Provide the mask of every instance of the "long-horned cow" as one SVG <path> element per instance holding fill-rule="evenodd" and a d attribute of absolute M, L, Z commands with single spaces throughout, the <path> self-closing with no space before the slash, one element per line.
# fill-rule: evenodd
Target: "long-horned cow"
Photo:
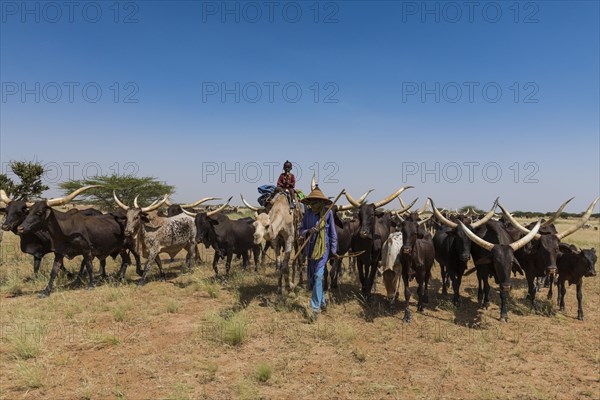
<path fill-rule="evenodd" d="M 137 203 L 137 196 L 134 200 L 134 206 L 130 207 L 122 203 L 113 191 L 113 196 L 117 205 L 127 212 L 127 222 L 125 230 L 125 236 L 132 241 L 137 252 L 147 259 L 142 278 L 138 281 L 138 285 L 144 285 L 153 261 L 158 265 L 161 279 L 165 279 L 159 254 L 163 252 L 170 254 L 179 252 L 183 249 L 187 250 L 186 261 L 186 267 L 192 270 L 196 241 L 196 228 L 194 219 L 184 214 L 162 219 L 160 226 L 154 228 L 146 225 L 148 221 L 148 213 L 160 207 L 167 200 L 168 194 L 159 202 L 146 207 L 140 207 Z"/>
<path fill-rule="evenodd" d="M 94 185 L 81 188 L 64 197 L 38 201 L 33 204 L 25 220 L 17 228 L 18 235 L 24 235 L 46 229 L 49 234 L 51 243 L 51 249 L 54 253 L 55 257 L 48 285 L 40 294 L 41 297 L 47 296 L 51 293 L 58 268 L 62 265 L 64 257 L 71 258 L 82 254 L 89 278 L 88 288 L 94 288 L 92 259 L 96 257 L 102 260 L 109 256 L 117 254 L 123 250 L 126 245 L 123 230 L 113 215 L 107 214 L 103 215 L 87 216 L 79 212 L 75 213 L 67 213 L 56 211 L 52 207 L 66 204 L 82 192 L 99 186 Z"/>

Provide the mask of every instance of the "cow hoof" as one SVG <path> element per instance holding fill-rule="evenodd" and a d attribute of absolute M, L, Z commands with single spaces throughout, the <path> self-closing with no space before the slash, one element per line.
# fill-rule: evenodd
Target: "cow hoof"
<path fill-rule="evenodd" d="M 39 293 L 38 294 L 38 298 L 43 299 L 41 298 L 46 298 L 50 296 L 50 291 L 46 289 L 47 290 L 44 290 Z"/>
<path fill-rule="evenodd" d="M 507 315 L 501 315 L 500 320 L 501 322 L 506 323 L 508 322 L 508 318 Z"/>
<path fill-rule="evenodd" d="M 145 285 L 145 281 L 143 280 L 141 280 L 137 282 L 137 286 L 140 287 L 144 286 Z"/>
<path fill-rule="evenodd" d="M 486 311 L 489 307 L 489 302 L 484 302 L 483 305 L 483 307 Z"/>
<path fill-rule="evenodd" d="M 143 274 L 143 270 L 139 269 L 136 269 L 136 271 L 137 275 L 141 277 Z"/>
<path fill-rule="evenodd" d="M 410 315 L 406 315 L 406 313 L 403 319 L 403 320 L 405 323 L 409 323 L 411 322 L 411 318 Z"/>
<path fill-rule="evenodd" d="M 583 313 L 578 313 L 578 320 L 582 321 L 584 320 L 584 316 Z"/>
<path fill-rule="evenodd" d="M 422 305 L 418 305 L 417 307 L 417 311 L 421 313 L 425 312 L 424 311 L 424 306 Z"/>
<path fill-rule="evenodd" d="M 87 291 L 92 290 L 96 287 L 93 285 L 88 285 L 86 288 Z"/>
<path fill-rule="evenodd" d="M 563 306 L 562 305 L 559 309 L 560 312 L 564 312 L 565 311 L 565 307 Z"/>

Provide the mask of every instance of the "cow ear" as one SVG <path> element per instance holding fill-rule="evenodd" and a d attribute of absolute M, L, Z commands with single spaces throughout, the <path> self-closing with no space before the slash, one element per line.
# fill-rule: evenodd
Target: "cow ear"
<path fill-rule="evenodd" d="M 147 214 L 146 213 L 142 213 L 140 217 L 143 222 L 145 223 L 149 223 L 150 221 Z"/>
<path fill-rule="evenodd" d="M 376 212 L 375 210 L 375 216 L 378 217 L 383 217 L 384 215 L 384 211 L 377 210 Z"/>

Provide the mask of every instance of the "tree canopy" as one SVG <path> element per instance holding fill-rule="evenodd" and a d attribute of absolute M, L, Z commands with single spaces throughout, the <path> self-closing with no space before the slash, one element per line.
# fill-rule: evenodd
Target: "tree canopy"
<path fill-rule="evenodd" d="M 17 200 L 30 200 L 41 197 L 42 192 L 49 188 L 42 183 L 42 176 L 45 171 L 44 167 L 40 164 L 35 162 L 11 161 L 9 167 L 15 175 L 19 178 L 20 182 L 16 182 L 9 178 L 7 174 L 0 174 L 0 189 L 4 190 L 10 198 Z"/>

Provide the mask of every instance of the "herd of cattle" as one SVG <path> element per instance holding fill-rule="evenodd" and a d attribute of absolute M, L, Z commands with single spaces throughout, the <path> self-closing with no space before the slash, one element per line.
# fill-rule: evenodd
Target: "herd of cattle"
<path fill-rule="evenodd" d="M 420 210 L 410 211 L 417 200 L 406 206 L 399 195 L 411 186 L 401 188 L 381 201 L 369 203 L 365 200 L 370 191 L 357 199 L 344 192 L 349 204 L 333 206 L 338 242 L 337 257 L 330 260 L 331 268 L 326 280 L 335 289 L 342 271 L 342 257 L 348 253 L 356 261 L 362 294 L 366 299 L 371 296 L 378 271 L 382 276 L 388 300 L 392 303 L 400 296 L 400 278 L 403 282 L 406 305 L 404 320 L 411 321 L 409 283 L 414 277 L 418 285 L 418 310 L 422 311 L 428 300 L 428 287 L 434 260 L 440 265 L 443 295 L 452 284 L 454 305 L 461 305 L 460 289 L 462 277 L 476 271 L 478 282 L 478 304 L 485 309 L 489 306 L 490 277 L 499 287 L 501 321 L 507 321 L 507 300 L 513 274 L 525 275 L 532 307 L 536 307 L 535 297 L 542 284 L 549 285 L 548 298 L 552 297 L 553 284 L 557 285 L 560 310 L 564 310 L 565 282 L 577 285 L 578 318 L 582 320 L 582 277 L 595 276 L 596 249 L 580 249 L 560 241 L 586 225 L 600 196 L 592 202 L 579 221 L 562 232 L 558 232 L 553 224 L 571 199 L 565 202 L 550 219 L 523 226 L 496 200 L 487 215 L 479 215 L 471 210 L 466 215 L 439 210 L 430 198 Z M 192 269 L 199 259 L 197 245 L 201 243 L 214 249 L 213 269 L 218 277 L 218 261 L 225 257 L 227 274 L 234 255 L 242 258 L 242 269 L 246 269 L 252 254 L 255 271 L 263 263 L 267 247 L 273 247 L 279 278 L 278 292 L 282 290 L 284 277 L 287 288 L 293 289 L 297 267 L 302 284 L 303 259 L 301 255 L 291 259 L 292 249 L 297 251 L 302 240 L 297 233 L 303 210 L 300 204 L 291 207 L 285 194 L 276 191 L 265 207 L 254 207 L 242 197 L 244 204 L 255 212 L 255 218 L 230 219 L 223 211 L 230 202 L 208 211 L 194 212 L 194 208 L 214 198 L 205 198 L 189 204 L 171 204 L 167 196 L 145 207 L 138 206 L 137 197 L 131 205 L 125 205 L 113 191 L 116 209 L 108 214 L 92 209 L 62 212 L 54 208 L 68 203 L 81 193 L 96 186 L 86 186 L 64 197 L 30 202 L 11 199 L 0 189 L 0 212 L 5 213 L 2 231 L 11 231 L 19 236 L 21 251 L 34 257 L 34 275 L 38 274 L 41 259 L 45 254 L 54 253 L 54 259 L 48 284 L 39 296 L 49 296 L 59 269 L 65 270 L 62 259 L 83 256 L 78 279 L 87 271 L 89 288 L 94 287 L 93 258 L 99 259 L 101 276 L 106 277 L 106 257 L 121 257 L 121 265 L 117 277 L 122 280 L 133 255 L 140 286 L 145 283 L 154 261 L 158 265 L 161 279 L 165 278 L 159 253 L 168 253 L 172 260 L 181 250 L 186 250 L 186 267 Z M 402 207 L 395 211 L 384 211 L 382 207 L 397 199 Z M 500 219 L 494 219 L 498 206 L 503 214 Z M 468 271 L 467 262 L 472 258 L 475 267 Z M 432 213 L 428 218 L 423 218 L 430 205 Z M 140 257 L 147 259 L 143 269 Z M 166 214 L 158 209 L 167 205 Z M 289 276 L 289 263 L 292 268 L 292 280 Z"/>

